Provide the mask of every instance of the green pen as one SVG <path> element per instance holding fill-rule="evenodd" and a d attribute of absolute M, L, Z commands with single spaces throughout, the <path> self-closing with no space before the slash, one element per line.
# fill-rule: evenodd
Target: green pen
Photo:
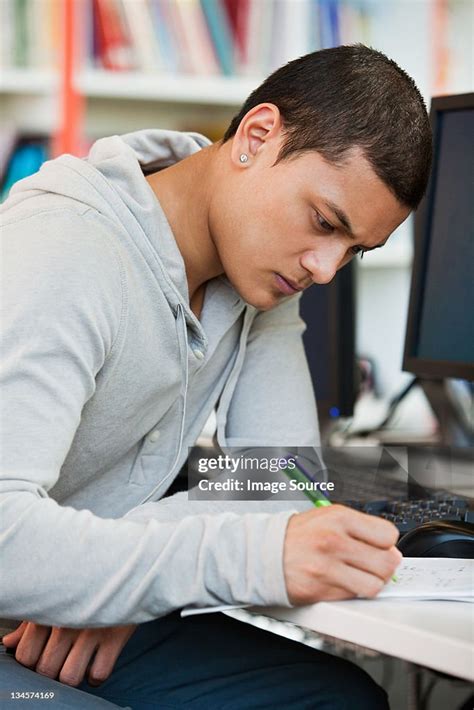
<path fill-rule="evenodd" d="M 281 469 L 288 477 L 296 482 L 305 484 L 304 485 L 303 491 L 307 498 L 312 502 L 315 507 L 321 507 L 330 506 L 331 504 L 330 500 L 321 492 L 312 490 L 307 487 L 308 482 L 312 480 L 311 476 L 306 472 L 304 468 L 299 462 L 297 465 L 292 456 L 291 461 L 295 463 L 293 468 L 289 468 L 289 462 L 286 458 L 287 463 L 287 467 Z"/>
<path fill-rule="evenodd" d="M 288 468 L 289 463 L 287 459 L 287 467 L 280 469 L 293 481 L 305 484 L 304 485 L 303 491 L 307 498 L 312 502 L 315 507 L 326 507 L 332 505 L 331 501 L 321 492 L 312 490 L 307 487 L 308 482 L 313 480 L 309 473 L 308 474 L 300 462 L 296 463 L 293 456 L 290 460 L 294 462 L 294 468 Z M 396 576 L 394 574 L 391 579 L 395 583 L 398 581 Z"/>

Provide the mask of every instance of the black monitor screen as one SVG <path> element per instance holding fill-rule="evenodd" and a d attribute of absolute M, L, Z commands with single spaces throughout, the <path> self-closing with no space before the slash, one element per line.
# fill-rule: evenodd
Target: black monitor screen
<path fill-rule="evenodd" d="M 303 341 L 317 402 L 321 428 L 324 428 L 326 422 L 333 417 L 352 415 L 357 389 L 355 345 L 355 292 L 354 264 L 350 263 L 340 270 L 330 284 L 316 284 L 305 290 L 300 302 L 300 313 L 307 326 Z"/>
<path fill-rule="evenodd" d="M 433 169 L 422 215 L 417 224 L 417 257 L 415 261 L 410 308 L 410 316 L 404 367 L 420 375 L 433 375 L 437 377 L 463 377 L 470 380 L 469 373 L 474 367 L 474 159 L 474 106 L 454 109 L 442 108 L 443 104 L 449 104 L 449 97 L 433 100 L 432 117 L 434 140 L 434 152 Z"/>
<path fill-rule="evenodd" d="M 467 150 L 468 143 L 474 141 L 474 111 L 461 111 L 447 112 L 441 116 L 441 141 L 432 216 L 431 241 L 427 262 L 427 269 L 419 334 L 418 356 L 423 358 L 461 362 L 474 361 L 474 296 L 474 153 Z"/>

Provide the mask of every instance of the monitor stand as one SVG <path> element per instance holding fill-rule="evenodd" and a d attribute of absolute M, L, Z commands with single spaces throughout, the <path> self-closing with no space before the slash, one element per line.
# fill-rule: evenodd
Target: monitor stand
<path fill-rule="evenodd" d="M 474 443 L 474 423 L 472 419 L 472 409 L 470 413 L 464 412 L 459 402 L 449 388 L 446 380 L 430 380 L 419 377 L 418 381 L 439 423 L 440 443 L 445 446 L 462 447 L 472 447 Z"/>

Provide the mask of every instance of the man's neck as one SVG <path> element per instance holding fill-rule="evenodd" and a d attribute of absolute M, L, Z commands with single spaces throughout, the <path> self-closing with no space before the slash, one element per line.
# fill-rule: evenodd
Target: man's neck
<path fill-rule="evenodd" d="M 199 304 L 196 310 L 200 312 L 201 296 L 205 290 L 201 288 L 208 280 L 224 273 L 209 228 L 209 211 L 214 175 L 216 146 L 212 145 L 165 169 L 148 175 L 146 179 L 160 203 L 169 223 L 184 261 L 186 272 L 190 301 Z"/>

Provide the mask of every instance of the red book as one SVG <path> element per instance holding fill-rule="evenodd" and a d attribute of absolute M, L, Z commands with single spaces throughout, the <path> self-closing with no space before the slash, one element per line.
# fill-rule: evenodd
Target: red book
<path fill-rule="evenodd" d="M 118 0 L 94 0 L 94 7 L 95 25 L 97 33 L 98 52 L 103 68 L 111 70 L 129 70 L 134 68 L 132 45 L 119 7 Z"/>
<path fill-rule="evenodd" d="M 248 24 L 250 0 L 223 0 L 223 4 L 228 16 L 234 39 L 238 52 L 238 61 L 245 64 L 247 56 L 248 32 Z"/>

